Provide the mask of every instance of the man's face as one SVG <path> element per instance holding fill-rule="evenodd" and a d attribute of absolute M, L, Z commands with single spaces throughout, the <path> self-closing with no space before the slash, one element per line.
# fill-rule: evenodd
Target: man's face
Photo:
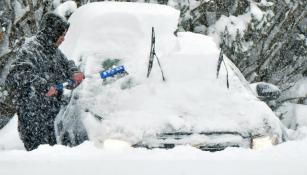
<path fill-rule="evenodd" d="M 66 31 L 64 32 L 63 33 L 57 40 L 56 43 L 55 43 L 57 47 L 63 42 L 66 34 Z"/>

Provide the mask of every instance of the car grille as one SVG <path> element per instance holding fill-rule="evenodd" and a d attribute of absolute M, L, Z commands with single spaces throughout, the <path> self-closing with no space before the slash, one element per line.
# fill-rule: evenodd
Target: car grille
<path fill-rule="evenodd" d="M 149 149 L 158 148 L 171 149 L 178 145 L 190 145 L 205 151 L 211 151 L 211 152 L 223 150 L 228 147 L 240 147 L 251 148 L 251 136 L 247 134 L 245 135 L 238 132 L 226 132 L 222 131 L 220 132 L 202 132 L 198 133 L 186 132 L 172 132 L 159 134 L 155 136 L 151 137 L 147 137 L 143 139 L 140 143 L 135 144 L 134 147 L 144 147 Z"/>

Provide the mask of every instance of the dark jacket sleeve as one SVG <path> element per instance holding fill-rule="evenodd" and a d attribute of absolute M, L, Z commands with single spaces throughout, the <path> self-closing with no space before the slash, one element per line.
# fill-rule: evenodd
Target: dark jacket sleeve
<path fill-rule="evenodd" d="M 18 57 L 14 63 L 13 61 L 12 67 L 11 65 L 10 71 L 7 77 L 6 82 L 7 85 L 15 90 L 19 91 L 19 93 L 25 89 L 23 88 L 30 88 L 30 87 L 35 89 L 35 91 L 41 94 L 47 93 L 49 89 L 49 86 L 46 79 L 42 78 L 37 71 L 38 69 L 35 65 L 31 59 L 31 54 L 26 54 L 28 55 L 23 55 Z"/>
<path fill-rule="evenodd" d="M 70 77 L 74 74 L 72 73 L 79 72 L 80 72 L 80 71 L 75 64 L 74 61 L 70 60 L 69 59 L 68 61 L 66 57 L 68 67 L 68 74 Z"/>
<path fill-rule="evenodd" d="M 59 51 L 61 55 L 62 59 L 62 60 L 66 66 L 67 68 L 67 74 L 69 79 L 75 72 L 80 72 L 80 69 L 75 65 L 74 61 L 70 60 L 68 60 L 66 56 L 60 51 Z"/>

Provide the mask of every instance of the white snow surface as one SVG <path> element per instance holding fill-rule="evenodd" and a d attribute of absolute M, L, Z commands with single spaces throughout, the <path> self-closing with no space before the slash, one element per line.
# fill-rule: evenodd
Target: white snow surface
<path fill-rule="evenodd" d="M 304 79 L 299 80 L 296 84 L 287 91 L 286 91 L 284 96 L 286 96 L 283 98 L 290 98 L 303 97 L 307 96 L 307 78 L 302 78 Z"/>
<path fill-rule="evenodd" d="M 58 145 L 52 147 L 44 144 L 34 151 L 28 152 L 21 150 L 14 149 L 8 150 L 0 150 L 0 175 L 18 175 L 22 174 L 41 175 L 62 175 L 66 174 L 81 175 L 87 174 L 126 175 L 137 175 L 141 174 L 154 175 L 176 175 L 180 174 L 195 175 L 211 174 L 220 175 L 236 175 L 240 174 L 259 175 L 259 174 L 268 175 L 276 174 L 281 175 L 306 175 L 307 143 L 306 135 L 307 133 L 307 128 L 301 128 L 292 135 L 300 139 L 295 141 L 291 141 L 259 151 L 241 148 L 228 148 L 224 151 L 212 153 L 201 151 L 193 147 L 187 146 L 179 146 L 171 150 L 157 149 L 149 150 L 141 148 L 131 148 L 126 142 L 115 140 L 108 140 L 100 147 L 91 142 L 86 142 L 79 146 L 71 148 Z M 4 130 L 0 130 L 0 140 L 7 139 L 4 136 L 15 138 L 17 133 L 16 128 L 16 119 L 9 124 Z M 10 144 L 16 144 L 18 149 L 21 143 L 16 143 L 10 142 Z M 8 130 L 13 131 L 13 133 L 7 134 Z"/>
<path fill-rule="evenodd" d="M 21 16 L 22 18 L 26 12 L 30 10 L 29 9 L 28 7 L 23 7 L 23 6 L 19 1 L 15 1 L 14 5 L 15 13 L 15 21 L 16 21 L 20 20 Z"/>
<path fill-rule="evenodd" d="M 255 2 L 251 1 L 249 11 L 241 15 L 237 16 L 229 16 L 229 17 L 222 15 L 218 21 L 213 25 L 210 26 L 208 30 L 209 35 L 213 37 L 214 38 L 216 42 L 220 42 L 220 34 L 224 32 L 226 26 L 227 26 L 229 33 L 232 37 L 236 37 L 236 33 L 238 30 L 240 34 L 243 35 L 245 30 L 246 30 L 248 25 L 251 21 L 252 19 L 252 15 L 258 20 L 260 21 L 266 13 L 261 10 Z M 260 4 L 266 3 L 266 1 L 262 1 Z"/>
<path fill-rule="evenodd" d="M 239 72 L 229 60 L 225 58 L 229 68 L 230 89 L 226 89 L 226 72 L 224 67 L 221 68 L 220 79 L 216 79 L 216 69 L 219 50 L 211 37 L 192 33 L 178 33 L 178 38 L 173 34 L 178 23 L 179 11 L 167 6 L 137 3 L 120 3 L 108 2 L 106 3 L 91 3 L 78 9 L 70 18 L 71 25 L 62 47 L 65 54 L 81 63 L 85 73 L 89 78 L 85 79 L 78 91 L 79 97 L 77 108 L 87 127 L 92 140 L 102 140 L 110 138 L 121 139 L 134 143 L 141 141 L 145 137 L 153 136 L 158 133 L 167 132 L 202 132 L 225 131 L 235 131 L 245 134 L 276 135 L 281 137 L 281 131 L 278 120 L 266 104 L 258 100 L 245 85 L 245 81 L 238 77 Z M 130 75 L 109 85 L 102 86 L 102 80 L 94 77 L 102 68 L 101 63 L 108 58 L 120 58 Z M 161 82 L 161 75 L 158 65 L 154 64 L 150 78 L 146 78 L 151 39 L 151 29 L 154 25 L 156 32 L 156 52 L 159 58 L 167 80 L 166 82 Z M 105 118 L 101 124 L 93 124 L 93 113 Z M 265 129 L 264 121 L 267 121 L 271 128 L 270 132 Z M 130 88 L 122 88 L 128 83 Z M 88 108 L 91 112 L 83 112 Z"/>
<path fill-rule="evenodd" d="M 307 126 L 307 105 L 301 105 L 297 104 L 295 114 L 296 114 L 297 122 L 299 126 Z"/>
<path fill-rule="evenodd" d="M 264 12 L 255 4 L 257 3 L 252 2 L 251 5 L 250 10 L 252 15 L 254 15 L 256 19 L 260 21 L 262 18 L 264 14 Z M 265 4 L 265 2 L 260 2 L 263 3 Z"/>
<path fill-rule="evenodd" d="M 76 12 L 77 6 L 77 5 L 75 1 L 67 1 L 61 4 L 55 5 L 57 6 L 55 10 L 53 11 L 57 14 L 63 17 L 68 16 L 66 15 L 72 14 L 75 10 Z M 58 2 L 54 1 L 54 5 L 55 4 Z"/>
<path fill-rule="evenodd" d="M 175 38 L 173 34 L 176 30 L 180 12 L 168 6 L 155 4 L 139 3 L 131 3 L 123 2 L 119 3 L 111 2 L 96 2 L 81 6 L 70 18 L 71 25 L 65 41 L 61 47 L 67 56 L 78 61 L 80 56 L 96 53 L 103 53 L 105 57 L 129 57 L 138 59 L 141 58 L 147 58 L 150 50 L 151 34 L 152 27 L 155 27 L 157 38 L 157 50 L 160 50 L 159 54 L 166 54 L 174 47 L 173 45 Z"/>
<path fill-rule="evenodd" d="M 249 22 L 251 21 L 251 13 L 249 12 L 242 15 L 236 16 L 229 16 L 229 17 L 222 15 L 218 21 L 213 25 L 210 26 L 208 30 L 209 35 L 213 37 L 214 37 L 215 41 L 218 42 L 219 42 L 219 38 L 220 34 L 224 32 L 226 25 L 231 36 L 235 37 L 236 35 L 237 30 L 242 34 L 247 27 Z"/>
<path fill-rule="evenodd" d="M 289 102 L 284 103 L 279 109 L 278 108 L 279 113 L 283 114 L 283 118 L 282 122 L 289 128 L 296 128 L 298 124 L 298 126 L 307 126 L 307 108 L 306 101 L 303 103 L 306 105 L 297 104 Z M 282 94 L 281 99 L 289 99 L 294 98 L 298 99 L 307 96 L 307 78 L 304 78 L 299 81 L 291 88 Z"/>
<path fill-rule="evenodd" d="M 283 114 L 282 117 L 282 122 L 286 127 L 291 129 L 295 129 L 302 126 L 307 127 L 307 105 L 298 104 L 287 102 L 288 103 L 284 103 L 280 108 L 277 109 L 278 113 Z"/>
<path fill-rule="evenodd" d="M 62 47 L 66 54 L 78 61 L 80 56 L 83 56 L 84 71 L 89 76 L 100 69 L 101 59 L 110 58 L 121 58 L 130 75 L 107 86 L 101 86 L 102 81 L 92 78 L 86 79 L 77 91 L 80 95 L 80 109 L 88 108 L 106 118 L 105 122 L 100 125 L 93 118 L 90 113 L 81 112 L 90 133 L 91 140 L 73 148 L 58 145 L 54 146 L 42 145 L 34 151 L 26 152 L 18 136 L 16 116 L 0 133 L 0 174 L 7 175 L 29 174 L 34 175 L 52 175 L 71 174 L 76 175 L 93 174 L 132 175 L 145 174 L 150 175 L 165 174 L 170 175 L 187 174 L 200 175 L 209 174 L 234 175 L 243 174 L 256 175 L 260 174 L 267 175 L 277 174 L 282 175 L 306 175 L 307 141 L 306 137 L 307 128 L 301 128 L 292 134 L 292 138 L 301 140 L 291 141 L 259 151 L 242 148 L 228 148 L 224 151 L 212 153 L 203 151 L 187 145 L 179 146 L 169 150 L 159 149 L 150 150 L 141 148 L 131 148 L 126 141 L 137 140 L 145 133 L 152 133 L 163 130 L 166 123 L 169 128 L 186 130 L 219 129 L 231 129 L 240 130 L 253 129 L 258 126 L 262 126 L 262 119 L 267 119 L 276 132 L 280 132 L 277 120 L 267 106 L 255 98 L 246 85 L 236 68 L 226 59 L 230 75 L 230 90 L 226 89 L 225 68 L 221 67 L 220 78 L 216 79 L 216 64 L 219 51 L 211 37 L 190 33 L 179 33 L 177 38 L 171 35 L 176 25 L 174 20 L 178 18 L 178 12 L 168 7 L 144 4 L 144 12 L 153 18 L 147 21 L 146 30 L 140 26 L 146 19 L 134 14 L 139 12 L 136 8 L 141 8 L 139 4 L 133 7 L 123 2 L 118 9 L 112 3 L 103 5 L 94 3 L 84 7 L 76 11 L 71 20 L 72 26 L 67 35 L 66 41 Z M 157 52 L 166 75 L 167 83 L 162 83 L 158 65 L 154 65 L 152 73 L 149 79 L 145 79 L 150 43 L 151 20 L 155 25 L 157 32 Z M 123 20 L 131 19 L 133 25 L 129 26 L 130 21 L 125 22 L 127 35 L 117 35 L 124 29 L 108 26 L 117 24 L 120 19 L 119 11 L 126 15 Z M 133 82 L 131 87 L 124 90 L 120 88 L 123 83 L 129 79 Z M 100 145 L 95 140 L 105 134 L 106 140 Z M 97 12 L 91 8 L 99 10 L 98 5 L 109 13 Z M 90 14 L 101 14 L 106 17 L 90 17 Z M 130 38 L 134 43 L 127 44 Z M 119 140 L 109 140 L 113 138 L 122 138 Z M 160 13 L 164 17 L 152 13 Z M 81 13 L 82 9 L 87 15 Z M 110 21 L 106 19 L 113 16 Z M 95 23 L 88 23 L 84 21 L 90 21 Z M 82 26 L 94 24 L 94 26 Z M 150 12 L 149 8 L 155 9 Z M 138 32 L 143 35 L 138 36 Z"/>
<path fill-rule="evenodd" d="M 61 4 L 61 0 L 53 0 L 52 3 L 53 7 L 56 8 Z"/>
<path fill-rule="evenodd" d="M 0 130 L 0 150 L 18 149 L 24 150 L 22 149 L 24 149 L 22 141 L 19 139 L 19 135 L 17 131 L 17 116 L 14 116 L 14 117 L 4 128 Z"/>

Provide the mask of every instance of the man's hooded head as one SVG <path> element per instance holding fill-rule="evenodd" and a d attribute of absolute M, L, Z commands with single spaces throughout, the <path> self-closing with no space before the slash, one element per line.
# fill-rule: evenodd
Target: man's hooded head
<path fill-rule="evenodd" d="M 53 43 L 55 43 L 60 36 L 69 28 L 69 23 L 63 18 L 56 14 L 52 13 L 49 13 L 45 14 L 41 22 L 39 31 L 40 35 L 44 35 L 45 38 Z"/>

